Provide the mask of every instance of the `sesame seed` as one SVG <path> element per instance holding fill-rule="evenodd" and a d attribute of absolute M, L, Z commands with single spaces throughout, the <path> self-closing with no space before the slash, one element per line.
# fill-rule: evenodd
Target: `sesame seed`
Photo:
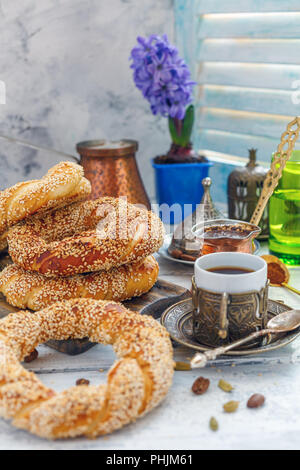
<path fill-rule="evenodd" d="M 10 314 L 0 321 L 0 415 L 8 419 L 12 419 L 15 426 L 29 431 L 39 436 L 50 439 L 72 437 L 83 435 L 93 437 L 109 433 L 135 420 L 159 404 L 166 395 L 172 381 L 173 367 L 172 347 L 167 330 L 152 317 L 132 312 L 120 304 L 112 301 L 99 301 L 91 299 L 74 299 L 60 302 L 35 313 L 24 311 Z M 88 337 L 91 341 L 106 344 L 112 344 L 118 358 L 109 370 L 106 385 L 73 387 L 60 393 L 56 393 L 43 385 L 33 373 L 24 369 L 20 362 L 27 355 L 40 343 L 53 339 L 57 340 Z"/>
<path fill-rule="evenodd" d="M 35 311 L 46 307 L 58 301 L 74 298 L 92 298 L 98 300 L 108 300 L 123 301 L 143 294 L 149 291 L 153 286 L 157 280 L 159 269 L 158 263 L 153 256 L 150 255 L 143 260 L 116 268 L 112 268 L 108 271 L 99 271 L 94 273 L 80 274 L 68 277 L 64 277 L 48 278 L 36 272 L 27 271 L 15 264 L 8 265 L 0 274 L 0 290 L 5 296 L 8 303 L 16 307 L 24 309 L 28 308 Z"/>
<path fill-rule="evenodd" d="M 48 213 L 31 217 L 21 222 L 10 229 L 7 236 L 9 247 L 9 253 L 14 262 L 29 271 L 36 271 L 48 277 L 63 276 L 70 276 L 75 274 L 105 270 L 142 260 L 159 249 L 163 242 L 164 230 L 161 220 L 152 212 L 132 205 L 121 199 L 105 197 L 92 201 L 87 201 L 76 203 Z"/>

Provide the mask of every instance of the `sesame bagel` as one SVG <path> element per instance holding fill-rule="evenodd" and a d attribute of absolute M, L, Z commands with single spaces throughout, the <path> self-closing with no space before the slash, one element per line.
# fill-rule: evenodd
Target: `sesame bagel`
<path fill-rule="evenodd" d="M 33 216 L 11 228 L 8 234 L 9 253 L 14 262 L 26 270 L 35 271 L 49 277 L 71 275 L 109 269 L 144 259 L 148 255 L 157 251 L 163 242 L 164 230 L 161 220 L 152 212 L 129 203 L 122 199 L 105 197 L 92 201 L 87 201 L 71 205 L 46 214 Z"/>
<path fill-rule="evenodd" d="M 157 279 L 159 270 L 158 264 L 153 256 L 148 256 L 144 260 L 114 268 L 108 271 L 102 271 L 86 274 L 80 274 L 68 277 L 47 278 L 39 273 L 27 271 L 15 264 L 7 266 L 0 274 L 0 290 L 5 296 L 8 303 L 19 308 L 28 308 L 32 310 L 39 310 L 48 306 L 58 301 L 74 298 L 91 298 L 99 300 L 108 300 L 123 301 L 143 294 L 149 291 L 153 286 Z"/>
<path fill-rule="evenodd" d="M 7 247 L 6 238 L 8 228 L 27 217 L 36 213 L 40 213 L 50 209 L 57 208 L 83 199 L 91 193 L 91 186 L 89 181 L 83 177 L 83 169 L 80 165 L 70 162 L 61 162 L 50 169 L 44 177 L 39 180 L 33 180 L 19 183 L 0 192 L 0 251 Z"/>
<path fill-rule="evenodd" d="M 0 321 L 0 415 L 13 421 L 13 425 L 45 438 L 54 439 L 81 436 L 94 437 L 112 432 L 135 420 L 159 404 L 166 395 L 172 382 L 173 370 L 172 346 L 167 331 L 154 318 L 129 311 L 123 305 L 110 301 L 99 301 L 88 299 L 74 299 L 69 301 L 59 302 L 34 314 L 24 311 L 10 314 Z M 91 341 L 106 344 L 112 344 L 118 358 L 108 373 L 107 384 L 98 386 L 83 385 L 58 393 L 43 385 L 33 373 L 24 369 L 19 362 L 39 344 L 51 339 L 62 340 L 88 337 Z"/>

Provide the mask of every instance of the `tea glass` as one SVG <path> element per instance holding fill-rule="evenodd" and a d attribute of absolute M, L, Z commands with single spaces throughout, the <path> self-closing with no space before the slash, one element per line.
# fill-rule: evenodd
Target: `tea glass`
<path fill-rule="evenodd" d="M 210 253 L 223 252 L 236 252 L 253 253 L 253 240 L 262 230 L 256 225 L 243 221 L 228 219 L 215 219 L 194 225 L 191 230 L 199 244 L 200 248 L 200 254 L 205 255 Z"/>

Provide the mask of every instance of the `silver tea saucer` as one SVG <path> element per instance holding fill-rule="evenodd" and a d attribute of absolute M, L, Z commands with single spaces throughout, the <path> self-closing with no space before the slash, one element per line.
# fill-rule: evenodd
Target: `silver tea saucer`
<path fill-rule="evenodd" d="M 193 338 L 192 329 L 192 299 L 186 299 L 169 307 L 163 314 L 161 318 L 161 323 L 168 331 L 172 339 L 181 344 L 188 347 L 202 352 L 213 348 L 211 348 L 198 342 Z M 257 346 L 257 344 L 246 347 L 240 350 L 232 350 L 227 352 L 226 355 L 238 356 L 253 355 L 278 349 L 294 341 L 300 334 L 300 327 L 297 330 L 279 335 L 272 335 L 268 344 Z M 287 310 L 291 310 L 292 308 L 280 302 L 272 300 L 268 300 L 268 314 L 270 317 L 275 316 Z"/>

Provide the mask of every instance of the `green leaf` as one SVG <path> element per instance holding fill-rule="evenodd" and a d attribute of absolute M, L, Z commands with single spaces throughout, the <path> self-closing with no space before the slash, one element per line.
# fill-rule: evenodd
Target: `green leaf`
<path fill-rule="evenodd" d="M 185 147 L 190 143 L 192 131 L 193 130 L 194 118 L 194 105 L 191 105 L 187 108 L 183 122 L 183 126 L 181 136 L 181 145 Z"/>
<path fill-rule="evenodd" d="M 174 144 L 181 145 L 180 143 L 181 139 L 180 136 L 178 136 L 174 121 L 174 118 L 173 118 L 169 116 L 168 120 L 169 128 L 170 133 L 172 141 Z"/>
<path fill-rule="evenodd" d="M 185 116 L 183 120 L 182 119 L 181 131 L 180 135 L 178 134 L 175 123 L 175 119 L 169 116 L 168 123 L 169 121 L 169 129 L 170 133 L 173 143 L 183 147 L 187 147 L 190 142 L 194 121 L 194 106 L 190 105 L 186 110 Z"/>

